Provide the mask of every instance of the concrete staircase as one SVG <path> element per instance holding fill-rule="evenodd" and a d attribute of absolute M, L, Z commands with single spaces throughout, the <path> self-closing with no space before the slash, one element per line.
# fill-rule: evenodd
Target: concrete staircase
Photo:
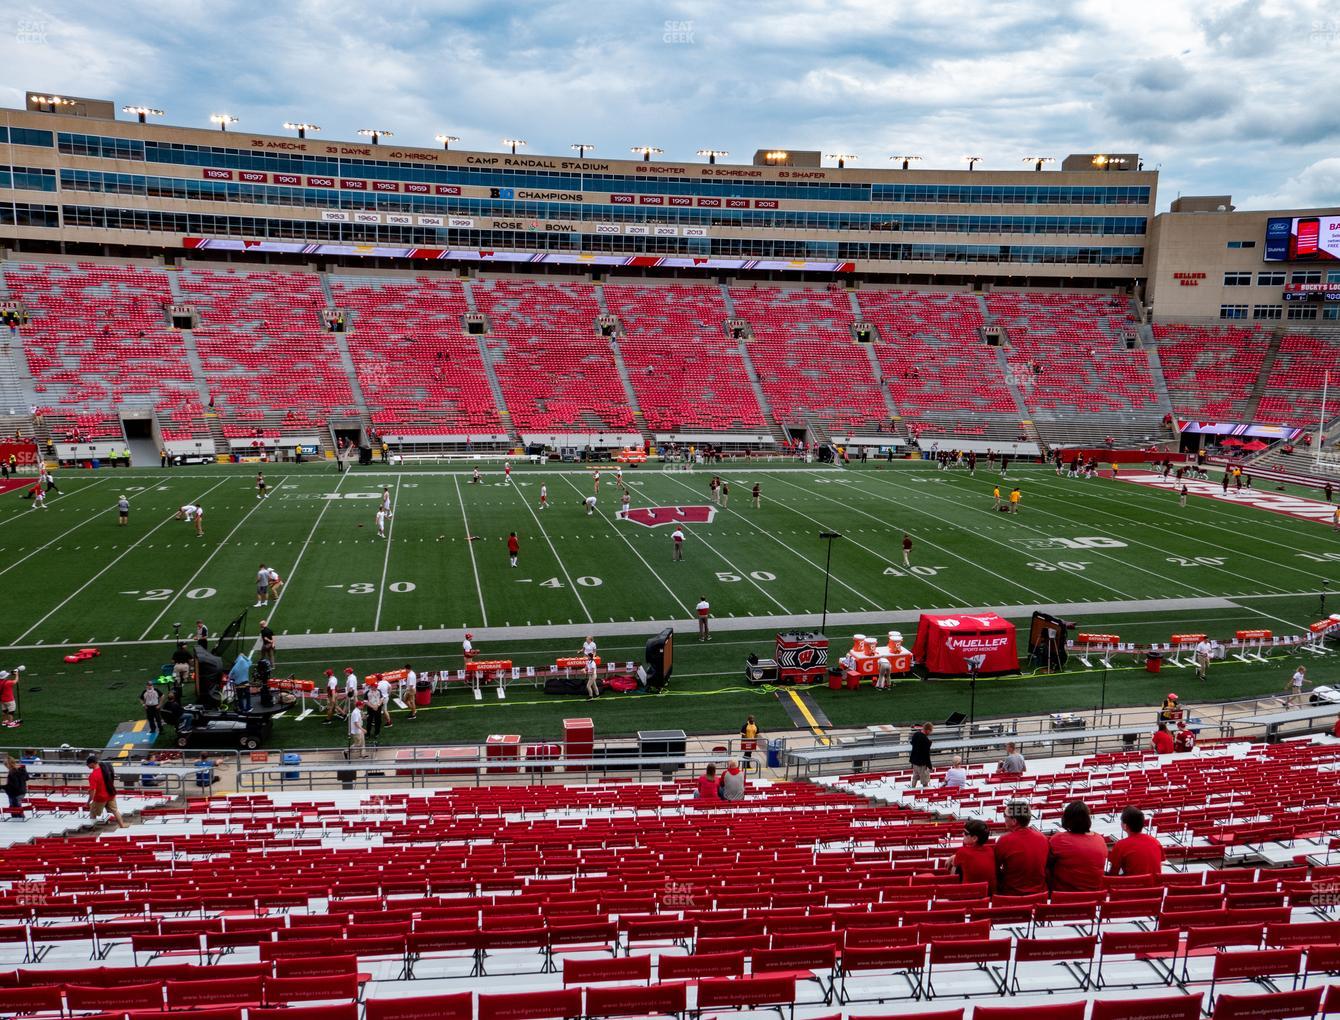
<path fill-rule="evenodd" d="M 1001 346 L 995 348 L 996 355 L 1002 378 L 1013 399 L 1021 420 L 1031 419 L 1032 415 L 1028 407 L 1027 402 L 1008 360 L 1005 348 Z"/>
<path fill-rule="evenodd" d="M 640 407 L 625 363 L 623 359 L 617 338 L 609 337 L 608 342 L 612 355 L 614 365 L 622 382 L 628 404 L 633 416 L 635 424 L 645 442 L 652 438 Z"/>
<path fill-rule="evenodd" d="M 742 340 L 737 342 L 745 372 L 759 406 L 769 426 L 775 441 L 780 445 L 786 440 L 786 435 L 771 408 L 764 394 L 757 371 L 754 366 L 746 343 Z"/>
<path fill-rule="evenodd" d="M 878 386 L 890 420 L 898 418 L 899 414 L 894 402 L 888 384 Z M 863 344 L 871 367 L 872 378 L 878 380 L 882 378 L 882 369 L 879 363 L 873 344 Z"/>
<path fill-rule="evenodd" d="M 1285 330 L 1279 326 L 1271 331 L 1270 341 L 1264 356 L 1258 376 L 1244 407 L 1244 419 L 1248 422 L 1254 421 L 1262 398 L 1266 395 L 1267 381 L 1277 360 L 1280 346 Z"/>
<path fill-rule="evenodd" d="M 733 301 L 729 291 L 729 287 L 723 284 L 719 288 L 727 313 L 727 318 L 738 318 Z"/>
<path fill-rule="evenodd" d="M 351 393 L 358 408 L 364 429 L 368 431 L 371 427 L 371 417 L 347 341 L 347 333 L 332 332 L 331 335 L 335 342 L 340 359 L 342 369 L 349 382 Z M 327 302 L 327 307 L 333 309 L 338 307 L 330 287 L 327 273 L 319 274 L 323 292 Z M 347 330 L 351 331 L 357 328 L 354 313 L 348 312 L 345 317 Z"/>
<path fill-rule="evenodd" d="M 510 437 L 519 442 L 520 437 L 513 424 L 497 377 L 492 352 L 488 349 L 487 340 L 489 335 L 487 332 L 475 336 L 479 353 L 486 375 L 503 427 Z M 467 305 L 473 313 L 478 311 L 469 281 L 462 281 L 462 287 L 467 299 Z"/>
<path fill-rule="evenodd" d="M 1163 372 L 1157 347 L 1153 342 L 1152 329 L 1147 325 L 1141 325 L 1140 331 L 1143 348 L 1147 355 L 1151 374 L 1160 412 L 1164 414 L 1173 414 L 1173 409 Z"/>

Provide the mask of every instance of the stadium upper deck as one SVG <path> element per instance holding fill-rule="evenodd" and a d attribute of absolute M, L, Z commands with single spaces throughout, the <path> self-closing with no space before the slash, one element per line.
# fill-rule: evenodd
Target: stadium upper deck
<path fill-rule="evenodd" d="M 1059 171 L 834 169 L 784 154 L 761 155 L 762 165 L 695 164 L 456 151 L 216 131 L 114 120 L 112 103 L 88 99 L 54 112 L 0 109 L 0 238 L 18 250 L 90 254 L 246 247 L 311 256 L 457 259 L 476 262 L 537 262 L 802 272 L 865 272 L 900 282 L 954 284 L 975 281 L 1129 288 L 1148 276 L 1146 253 L 1158 173 L 1142 170 L 1134 155 L 1096 165 L 1094 157 L 1067 157 Z"/>

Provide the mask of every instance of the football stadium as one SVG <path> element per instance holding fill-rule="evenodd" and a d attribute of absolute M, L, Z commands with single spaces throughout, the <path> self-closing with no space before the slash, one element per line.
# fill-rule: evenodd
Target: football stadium
<path fill-rule="evenodd" d="M 1340 190 L 1326 184 L 1306 202 L 1235 200 L 1214 160 L 1170 145 L 1157 116 L 1133 108 L 1119 130 L 1048 136 L 1006 159 L 827 152 L 884 137 L 849 110 L 803 107 L 791 137 L 765 137 L 786 115 L 714 121 L 754 152 L 678 146 L 678 112 L 663 121 L 666 145 L 559 143 L 587 130 L 574 83 L 548 78 L 514 120 L 544 144 L 422 123 L 357 96 L 306 100 L 331 126 L 269 118 L 259 90 L 300 90 L 290 70 L 207 86 L 238 105 L 186 116 L 207 73 L 169 48 L 152 50 L 177 79 L 80 61 L 75 18 L 22 15 L 0 71 L 0 714 L 6 811 L 0 817 L 0 1014 L 42 1020 L 522 1020 L 783 1015 L 788 1020 L 1280 1020 L 1340 1013 L 1340 502 Z M 670 8 L 653 18 L 671 75 L 712 30 Z M 539 8 L 520 5 L 472 38 L 495 56 L 541 26 Z M 318 5 L 294 40 L 329 43 L 335 16 Z M 840 3 L 812 6 L 853 39 Z"/>

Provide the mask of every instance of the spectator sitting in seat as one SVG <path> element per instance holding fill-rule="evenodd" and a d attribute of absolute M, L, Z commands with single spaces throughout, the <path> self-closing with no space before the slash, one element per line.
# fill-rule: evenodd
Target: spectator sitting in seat
<path fill-rule="evenodd" d="M 1071 801 L 1063 810 L 1061 822 L 1063 829 L 1049 838 L 1049 884 L 1052 891 L 1097 891 L 1103 889 L 1103 876 L 1108 854 L 1107 844 L 1102 836 L 1091 831 L 1091 816 L 1087 805 L 1080 801 Z"/>
<path fill-rule="evenodd" d="M 1017 746 L 1013 741 L 1006 744 L 1006 752 L 1005 756 L 998 765 L 996 770 L 998 774 L 1017 775 L 1023 775 L 1026 770 L 1026 764 L 1024 756 L 1017 750 Z"/>
<path fill-rule="evenodd" d="M 1126 834 L 1112 848 L 1108 856 L 1109 874 L 1121 876 L 1147 875 L 1156 876 L 1161 873 L 1163 853 L 1159 840 L 1143 832 L 1146 822 L 1144 812 L 1134 807 L 1127 807 L 1121 814 L 1122 831 Z"/>
<path fill-rule="evenodd" d="M 715 802 L 720 799 L 718 791 L 718 779 L 716 773 L 716 766 L 708 763 L 703 774 L 697 781 L 696 798 Z"/>
<path fill-rule="evenodd" d="M 967 781 L 967 770 L 963 767 L 961 756 L 955 755 L 952 760 L 949 768 L 946 773 L 943 784 L 946 788 L 961 788 L 965 786 Z"/>
<path fill-rule="evenodd" d="M 952 861 L 953 870 L 964 883 L 986 882 L 989 896 L 997 892 L 996 860 L 994 848 L 989 842 L 990 836 L 987 824 L 979 819 L 970 819 L 964 823 L 963 846 L 956 851 Z"/>
<path fill-rule="evenodd" d="M 1031 809 L 1026 802 L 1015 800 L 1005 804 L 1004 815 L 1006 832 L 994 843 L 995 855 L 998 872 L 998 891 L 1003 894 L 1020 896 L 1047 892 L 1047 867 L 1049 847 L 1047 838 L 1035 828 L 1031 827 Z"/>
<path fill-rule="evenodd" d="M 744 773 L 735 759 L 728 761 L 727 767 L 721 775 L 718 786 L 718 794 L 723 801 L 740 801 L 744 799 L 746 782 Z"/>

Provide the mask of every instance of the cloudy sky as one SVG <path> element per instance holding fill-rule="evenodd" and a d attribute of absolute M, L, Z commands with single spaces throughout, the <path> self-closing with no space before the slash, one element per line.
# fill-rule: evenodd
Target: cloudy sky
<path fill-rule="evenodd" d="M 928 167 L 961 167 L 964 154 L 982 155 L 985 168 L 1018 169 L 1023 156 L 1134 150 L 1161 170 L 1160 209 L 1179 194 L 1232 194 L 1239 209 L 1340 204 L 1340 4 L 1330 0 L 1199 0 L 998 0 L 992 3 L 949 0 L 438 0 L 431 2 L 328 0 L 71 0 L 33 4 L 11 0 L 0 6 L 0 105 L 21 106 L 25 89 L 60 92 L 163 107 L 169 123 L 207 126 L 211 111 L 239 116 L 241 129 L 276 134 L 285 119 L 320 123 L 325 138 L 349 138 L 362 126 L 391 129 L 401 144 L 430 144 L 439 131 L 461 136 L 460 147 L 498 151 L 503 136 L 526 138 L 531 153 L 567 153 L 570 142 L 592 142 L 600 156 L 623 156 L 634 145 L 660 145 L 668 158 L 693 159 L 696 148 L 730 149 L 733 161 L 747 162 L 756 148 L 785 147 L 859 154 L 851 165 L 888 166 L 889 155 L 920 154 Z"/>

